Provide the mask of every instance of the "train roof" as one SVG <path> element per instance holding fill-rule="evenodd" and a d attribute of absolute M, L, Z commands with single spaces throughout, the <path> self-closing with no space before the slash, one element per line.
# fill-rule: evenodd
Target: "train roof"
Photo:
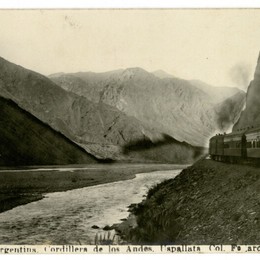
<path fill-rule="evenodd" d="M 240 136 L 244 134 L 246 132 L 244 131 L 241 131 L 237 132 L 232 132 L 228 134 L 224 134 L 224 136 L 229 136 L 227 137 L 232 136 Z"/>
<path fill-rule="evenodd" d="M 251 133 L 260 131 L 260 126 L 259 126 L 255 128 L 251 128 L 244 132 L 247 133 Z"/>
<path fill-rule="evenodd" d="M 211 140 L 219 138 L 223 138 L 224 136 L 224 134 L 218 134 L 214 136 L 209 139 Z"/>
<path fill-rule="evenodd" d="M 240 136 L 244 134 L 257 132 L 259 131 L 260 133 L 260 126 L 256 126 L 258 127 L 244 128 L 237 131 L 226 134 L 227 133 L 222 134 L 218 134 L 212 137 L 212 138 L 223 137 L 227 136 L 228 137 L 236 136 Z"/>

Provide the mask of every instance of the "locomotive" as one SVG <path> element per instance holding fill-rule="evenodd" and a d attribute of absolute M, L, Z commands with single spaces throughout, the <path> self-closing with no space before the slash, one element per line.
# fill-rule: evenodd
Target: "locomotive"
<path fill-rule="evenodd" d="M 239 129 L 238 131 L 227 134 L 218 134 L 210 139 L 209 144 L 209 151 L 210 157 L 214 160 L 218 161 L 234 163 L 241 162 L 255 162 L 259 163 L 260 159 L 260 127 L 256 128 Z"/>

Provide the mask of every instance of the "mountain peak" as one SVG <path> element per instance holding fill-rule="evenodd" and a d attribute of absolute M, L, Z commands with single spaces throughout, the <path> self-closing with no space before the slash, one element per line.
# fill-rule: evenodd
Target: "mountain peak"
<path fill-rule="evenodd" d="M 142 68 L 140 67 L 131 67 L 124 70 L 127 71 L 134 73 L 150 73 L 148 72 Z"/>
<path fill-rule="evenodd" d="M 257 77 L 260 77 L 260 51 L 259 53 L 257 63 L 254 75 L 255 79 Z"/>
<path fill-rule="evenodd" d="M 162 79 L 167 78 L 174 78 L 174 76 L 162 70 L 158 70 L 151 72 L 151 73 L 157 77 Z"/>
<path fill-rule="evenodd" d="M 47 76 L 50 78 L 63 76 L 65 73 L 63 72 L 56 72 L 58 73 L 53 73 Z"/>
<path fill-rule="evenodd" d="M 259 54 L 255 71 L 254 76 L 254 78 L 249 85 L 247 92 L 246 101 L 246 107 L 236 124 L 234 125 L 233 130 L 234 131 L 235 131 L 242 128 L 246 128 L 250 126 L 260 126 L 260 117 L 259 113 L 260 105 L 260 52 Z"/>
<path fill-rule="evenodd" d="M 121 80 L 125 80 L 135 78 L 142 79 L 150 77 L 154 77 L 154 75 L 143 69 L 139 67 L 131 67 L 133 68 L 128 68 L 123 71 L 122 72 L 121 76 L 119 77 Z"/>
<path fill-rule="evenodd" d="M 260 62 L 260 51 L 259 51 L 257 63 L 258 65 Z"/>

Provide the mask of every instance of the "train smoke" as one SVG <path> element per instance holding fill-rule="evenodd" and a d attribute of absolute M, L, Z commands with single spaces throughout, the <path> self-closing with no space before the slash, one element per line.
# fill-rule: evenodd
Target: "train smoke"
<path fill-rule="evenodd" d="M 249 65 L 244 63 L 239 63 L 235 65 L 230 69 L 229 74 L 230 77 L 233 82 L 234 83 L 239 87 L 245 90 L 246 90 L 249 84 L 250 80 L 250 76 L 251 70 Z"/>

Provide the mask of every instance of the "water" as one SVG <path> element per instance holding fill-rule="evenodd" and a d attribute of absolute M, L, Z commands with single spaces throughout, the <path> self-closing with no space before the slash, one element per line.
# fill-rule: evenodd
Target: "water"
<path fill-rule="evenodd" d="M 50 193 L 46 195 L 44 199 L 17 207 L 11 210 L 0 214 L 0 244 L 94 244 L 96 234 L 101 232 L 102 228 L 108 225 L 110 226 L 116 223 L 120 223 L 122 218 L 126 218 L 129 214 L 127 207 L 131 204 L 141 202 L 150 187 L 167 179 L 174 178 L 182 170 L 172 170 L 168 171 L 159 171 L 148 173 L 137 174 L 135 179 L 104 184 L 63 192 Z M 101 228 L 99 229 L 92 229 L 93 224 Z"/>

